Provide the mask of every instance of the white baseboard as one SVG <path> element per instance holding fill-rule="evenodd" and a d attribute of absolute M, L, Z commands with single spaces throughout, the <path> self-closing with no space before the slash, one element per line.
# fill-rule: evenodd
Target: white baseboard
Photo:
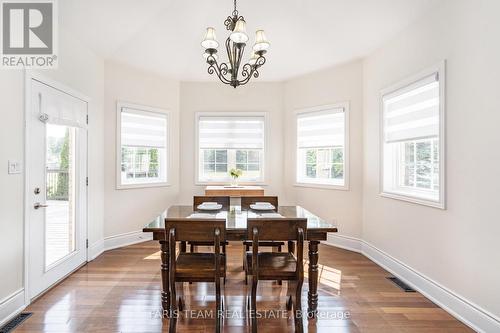
<path fill-rule="evenodd" d="M 101 239 L 96 242 L 95 242 L 89 246 L 88 253 L 88 261 L 92 261 L 104 252 L 104 240 Z"/>
<path fill-rule="evenodd" d="M 134 244 L 143 242 L 148 241 L 153 239 L 151 233 L 145 233 L 141 230 L 117 235 L 106 237 L 104 239 L 104 251 L 106 251 Z"/>
<path fill-rule="evenodd" d="M 0 301 L 0 327 L 7 323 L 10 320 L 21 312 L 26 308 L 25 300 L 25 296 L 24 287 L 15 292 Z"/>
<path fill-rule="evenodd" d="M 102 240 L 95 242 L 89 246 L 88 253 L 88 261 L 92 261 L 104 252 L 110 250 L 142 242 L 152 240 L 152 234 L 147 234 L 141 231 L 136 231 L 117 235 L 107 237 Z"/>
<path fill-rule="evenodd" d="M 360 239 L 353 237 L 337 234 L 333 233 L 329 233 L 327 237 L 327 241 L 323 243 L 344 249 L 360 253 L 362 252 L 362 243 Z"/>
<path fill-rule="evenodd" d="M 465 298 L 419 272 L 369 243 L 363 240 L 347 236 L 339 235 L 329 235 L 328 240 L 325 244 L 361 253 L 377 264 L 385 269 L 393 275 L 397 277 L 438 305 L 453 316 L 476 331 L 488 333 L 493 332 L 500 332 L 500 318 L 492 314 Z"/>

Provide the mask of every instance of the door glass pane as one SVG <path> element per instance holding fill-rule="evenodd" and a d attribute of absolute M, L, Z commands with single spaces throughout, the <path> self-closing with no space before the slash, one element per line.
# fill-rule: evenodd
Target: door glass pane
<path fill-rule="evenodd" d="M 45 219 L 45 261 L 47 267 L 71 253 L 75 250 L 75 207 L 75 128 L 66 126 L 47 124 L 46 129 L 46 203 L 48 206 L 45 210 L 46 214 Z"/>

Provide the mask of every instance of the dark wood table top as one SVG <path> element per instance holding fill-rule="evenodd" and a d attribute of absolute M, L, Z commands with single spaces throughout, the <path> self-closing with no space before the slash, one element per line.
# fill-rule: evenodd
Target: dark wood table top
<path fill-rule="evenodd" d="M 165 219 L 190 219 L 195 218 L 222 219 L 226 221 L 226 232 L 228 238 L 243 239 L 246 231 L 248 218 L 264 218 L 269 220 L 287 218 L 307 218 L 308 222 L 308 230 L 309 238 L 313 238 L 326 239 L 326 233 L 331 232 L 337 232 L 337 227 L 303 208 L 299 206 L 279 206 L 277 212 L 271 211 L 241 210 L 241 206 L 231 206 L 229 210 L 209 211 L 200 211 L 194 210 L 192 206 L 176 205 L 170 207 L 159 215 L 152 221 L 143 228 L 143 232 L 164 233 L 165 229 Z M 322 237 L 317 236 L 322 234 Z"/>

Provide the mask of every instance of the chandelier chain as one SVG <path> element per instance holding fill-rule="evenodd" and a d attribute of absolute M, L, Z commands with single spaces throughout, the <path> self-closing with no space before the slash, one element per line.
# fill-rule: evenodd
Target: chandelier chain
<path fill-rule="evenodd" d="M 234 9 L 232 15 L 234 16 L 238 16 L 237 5 L 237 0 L 234 0 Z"/>

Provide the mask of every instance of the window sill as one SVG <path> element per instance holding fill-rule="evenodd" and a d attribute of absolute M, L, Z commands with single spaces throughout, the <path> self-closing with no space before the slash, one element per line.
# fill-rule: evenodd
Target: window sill
<path fill-rule="evenodd" d="M 151 183 L 131 184 L 121 184 L 116 186 L 117 191 L 118 190 L 137 189 L 151 188 L 160 187 L 169 187 L 172 185 L 171 184 L 167 182 L 162 182 L 164 183 Z"/>
<path fill-rule="evenodd" d="M 349 191 L 349 189 L 348 185 L 342 185 L 326 184 L 306 183 L 296 183 L 292 186 L 298 187 L 313 188 L 323 189 L 334 190 Z"/>
<path fill-rule="evenodd" d="M 419 197 L 411 196 L 406 194 L 394 192 L 382 192 L 379 194 L 383 197 L 408 202 L 425 206 L 427 206 L 444 210 L 445 206 L 444 202 L 441 202 L 423 198 Z"/>
<path fill-rule="evenodd" d="M 216 181 L 211 182 L 209 181 L 196 181 L 194 186 L 228 186 L 232 185 L 230 183 L 232 182 Z M 253 182 L 237 182 L 238 186 L 268 186 L 268 184 L 262 181 L 257 181 Z"/>

